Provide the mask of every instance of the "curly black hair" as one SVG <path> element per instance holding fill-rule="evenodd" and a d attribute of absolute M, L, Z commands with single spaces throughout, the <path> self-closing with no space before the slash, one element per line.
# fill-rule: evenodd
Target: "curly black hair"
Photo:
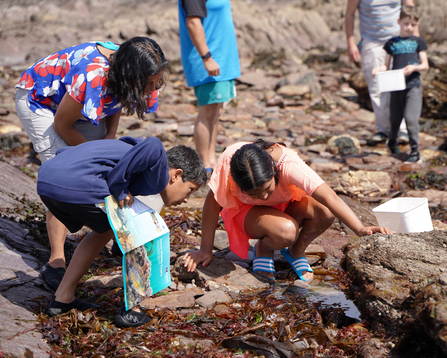
<path fill-rule="evenodd" d="M 153 40 L 147 37 L 135 37 L 120 45 L 119 49 L 109 57 L 109 70 L 107 76 L 107 85 L 113 94 L 126 111 L 127 115 L 137 114 L 138 118 L 144 119 L 144 114 L 148 108 L 148 104 L 144 93 L 147 86 L 149 77 L 157 74 L 162 73 L 160 81 L 156 86 L 157 90 L 165 84 L 167 73 L 167 67 L 168 63 L 159 45 Z"/>

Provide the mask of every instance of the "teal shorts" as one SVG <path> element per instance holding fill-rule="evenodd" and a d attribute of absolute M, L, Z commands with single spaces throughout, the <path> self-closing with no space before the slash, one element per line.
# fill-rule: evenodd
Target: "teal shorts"
<path fill-rule="evenodd" d="M 194 91 L 198 102 L 198 106 L 202 106 L 211 104 L 216 103 L 221 103 L 230 101 L 230 99 L 236 97 L 235 83 L 234 79 L 229 81 L 215 82 L 208 83 L 194 87 Z"/>

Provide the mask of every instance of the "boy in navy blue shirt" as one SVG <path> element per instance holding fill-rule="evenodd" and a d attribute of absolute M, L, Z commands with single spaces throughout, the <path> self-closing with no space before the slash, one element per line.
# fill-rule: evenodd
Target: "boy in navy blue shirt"
<path fill-rule="evenodd" d="M 126 137 L 117 140 L 104 140 L 87 142 L 74 147 L 59 148 L 54 158 L 45 162 L 39 170 L 37 190 L 43 202 L 52 213 L 57 218 L 72 232 L 78 231 L 85 225 L 92 230 L 79 244 L 62 279 L 55 276 L 57 291 L 45 310 L 49 316 L 53 316 L 67 312 L 74 308 L 83 311 L 90 308 L 99 308 L 99 305 L 81 301 L 74 296 L 77 284 L 101 250 L 114 236 L 106 214 L 96 204 L 103 203 L 106 196 L 113 195 L 119 202 L 120 207 L 131 206 L 134 201 L 134 195 L 149 195 L 160 194 L 166 206 L 178 205 L 187 201 L 191 194 L 206 182 L 207 178 L 205 169 L 199 156 L 193 149 L 183 146 L 177 146 L 165 151 L 163 145 L 158 138 L 137 139 Z M 115 318 L 116 325 L 120 327 L 134 327 L 147 323 L 150 318 L 143 313 L 132 310 L 124 311 L 123 307 Z"/>
<path fill-rule="evenodd" d="M 426 50 L 427 46 L 425 42 L 422 38 L 413 35 L 418 24 L 419 14 L 415 7 L 404 5 L 402 8 L 398 22 L 400 26 L 400 35 L 391 39 L 385 44 L 384 48 L 387 53 L 385 64 L 381 66 L 374 68 L 372 72 L 373 76 L 378 72 L 388 70 L 392 58 L 393 60 L 393 70 L 400 69 L 404 69 L 406 84 L 406 90 L 391 92 L 390 103 L 390 118 L 391 128 L 389 138 L 387 145 L 392 153 L 400 153 L 397 141 L 399 127 L 403 117 L 405 119 L 409 135 L 411 150 L 408 161 L 413 162 L 419 161 L 420 157 L 418 150 L 419 122 L 418 122 L 422 109 L 422 93 L 420 77 L 420 71 L 428 70 L 429 66 Z"/>

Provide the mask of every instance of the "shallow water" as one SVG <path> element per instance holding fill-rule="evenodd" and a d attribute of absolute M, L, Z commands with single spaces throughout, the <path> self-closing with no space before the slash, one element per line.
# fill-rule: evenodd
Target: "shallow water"
<path fill-rule="evenodd" d="M 360 312 L 352 301 L 346 298 L 345 294 L 343 292 L 339 291 L 328 283 L 322 281 L 315 285 L 311 285 L 306 296 L 305 296 L 307 300 L 315 303 L 320 302 L 324 308 L 328 306 L 340 308 L 344 311 L 345 315 L 351 318 L 355 319 L 360 320 Z"/>
<path fill-rule="evenodd" d="M 360 312 L 352 301 L 348 299 L 344 293 L 338 290 L 329 283 L 323 280 L 312 284 L 309 288 L 305 288 L 298 286 L 282 282 L 277 282 L 274 289 L 275 291 L 275 295 L 281 295 L 287 292 L 302 295 L 306 300 L 308 304 L 319 304 L 321 308 L 341 308 L 346 316 L 358 321 L 362 320 Z"/>

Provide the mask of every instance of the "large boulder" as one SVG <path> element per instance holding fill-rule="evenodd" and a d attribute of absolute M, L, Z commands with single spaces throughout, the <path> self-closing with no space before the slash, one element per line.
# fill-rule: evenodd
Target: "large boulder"
<path fill-rule="evenodd" d="M 432 231 L 430 232 L 392 235 L 376 234 L 351 240 L 345 248 L 345 257 L 344 266 L 351 283 L 349 291 L 363 317 L 367 318 L 376 329 L 382 330 L 398 341 L 406 337 L 424 333 L 433 339 L 446 355 L 447 351 L 446 337 L 447 327 L 446 311 L 447 301 L 446 283 L 447 279 L 447 236 L 445 231 Z"/>

